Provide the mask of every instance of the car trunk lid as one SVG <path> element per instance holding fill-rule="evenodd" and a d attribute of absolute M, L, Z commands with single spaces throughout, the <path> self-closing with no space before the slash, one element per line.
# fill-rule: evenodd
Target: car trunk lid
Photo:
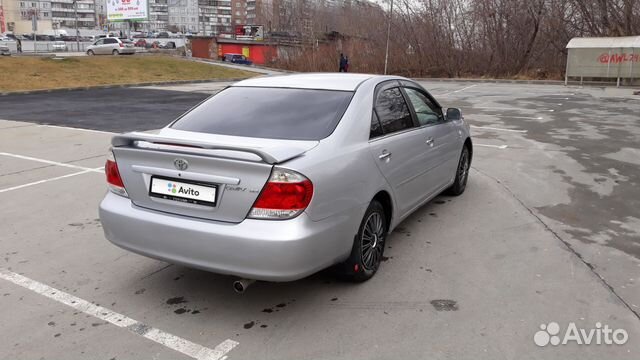
<path fill-rule="evenodd" d="M 257 139 L 202 134 L 168 129 L 157 135 L 145 133 L 131 133 L 115 136 L 112 140 L 112 148 L 123 182 L 131 200 L 135 205 L 149 209 L 198 218 L 235 223 L 243 221 L 269 178 L 273 166 L 301 155 L 317 145 L 317 141 L 300 141 Z M 180 191 L 183 186 L 185 190 L 193 188 L 204 195 L 212 195 L 211 199 L 195 198 L 191 193 L 181 195 Z M 172 186 L 179 192 L 172 192 Z"/>

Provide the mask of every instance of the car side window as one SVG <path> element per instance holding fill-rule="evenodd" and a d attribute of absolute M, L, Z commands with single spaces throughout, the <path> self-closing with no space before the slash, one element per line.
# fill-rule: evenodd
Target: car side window
<path fill-rule="evenodd" d="M 435 105 L 421 92 L 415 89 L 409 88 L 404 88 L 405 91 L 412 105 L 417 117 L 420 126 L 431 125 L 443 122 L 443 118 L 441 112 L 439 112 Z"/>
<path fill-rule="evenodd" d="M 414 127 L 413 121 L 409 109 L 399 88 L 391 88 L 381 91 L 378 95 L 376 100 L 375 109 L 384 133 L 385 134 L 393 133 Z"/>
<path fill-rule="evenodd" d="M 380 123 L 380 121 L 374 109 L 372 116 L 370 131 L 370 139 L 372 139 L 383 135 L 382 127 Z"/>
<path fill-rule="evenodd" d="M 104 40 L 106 44 L 110 44 L 117 43 L 117 40 L 113 38 L 108 38 Z"/>
<path fill-rule="evenodd" d="M 104 41 L 104 39 L 101 39 L 97 41 L 93 44 L 96 45 L 102 45 Z"/>

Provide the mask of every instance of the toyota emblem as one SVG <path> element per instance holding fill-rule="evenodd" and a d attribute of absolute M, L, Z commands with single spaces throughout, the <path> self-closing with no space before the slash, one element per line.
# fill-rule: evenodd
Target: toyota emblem
<path fill-rule="evenodd" d="M 174 167 L 175 165 L 176 169 L 181 170 L 183 171 L 187 169 L 189 165 L 187 161 L 179 158 L 174 160 Z"/>

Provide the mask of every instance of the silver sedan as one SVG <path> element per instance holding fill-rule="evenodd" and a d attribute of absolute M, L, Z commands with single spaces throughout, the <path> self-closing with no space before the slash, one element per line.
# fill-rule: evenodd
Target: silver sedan
<path fill-rule="evenodd" d="M 114 136 L 106 170 L 109 190 L 100 206 L 100 216 L 106 238 L 120 247 L 152 258 L 243 278 L 273 281 L 290 281 L 302 278 L 333 265 L 345 279 L 361 282 L 372 277 L 380 267 L 388 234 L 404 219 L 441 192 L 459 196 L 465 190 L 473 150 L 468 125 L 457 108 L 445 109 L 419 84 L 402 77 L 355 74 L 300 74 L 244 80 L 222 90 L 162 129 L 153 133 L 130 133 Z"/>

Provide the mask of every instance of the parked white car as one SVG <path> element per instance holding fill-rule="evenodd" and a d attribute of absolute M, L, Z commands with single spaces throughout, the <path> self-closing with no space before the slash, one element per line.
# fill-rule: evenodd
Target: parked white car
<path fill-rule="evenodd" d="M 53 52 L 54 51 L 67 51 L 68 49 L 66 43 L 67 42 L 61 41 L 56 41 L 51 44 Z"/>
<path fill-rule="evenodd" d="M 0 55 L 7 56 L 17 52 L 17 43 L 15 40 L 8 37 L 4 36 L 0 37 Z"/>
<path fill-rule="evenodd" d="M 98 40 L 91 45 L 87 47 L 86 53 L 90 56 L 97 55 L 115 55 L 128 54 L 130 55 L 135 54 L 136 50 L 134 46 L 133 42 L 127 39 L 122 39 L 114 37 L 107 37 Z"/>

